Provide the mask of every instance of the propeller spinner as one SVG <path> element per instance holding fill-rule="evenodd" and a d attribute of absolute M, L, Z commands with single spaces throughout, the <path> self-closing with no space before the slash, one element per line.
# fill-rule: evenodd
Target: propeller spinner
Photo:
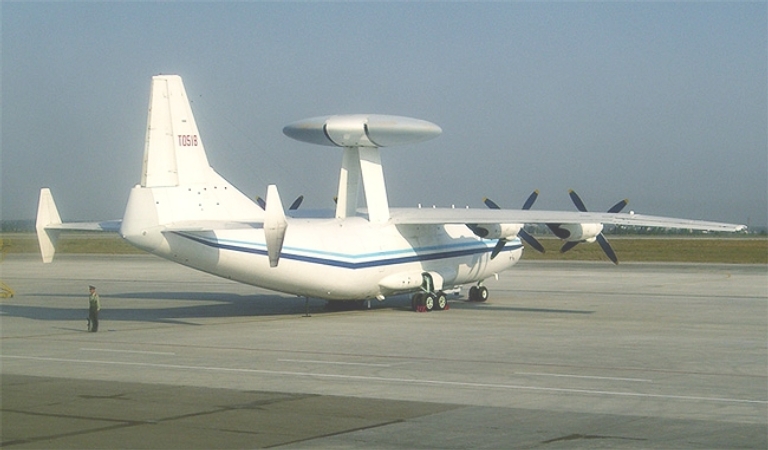
<path fill-rule="evenodd" d="M 594 237 L 606 255 L 614 264 L 618 264 L 618 259 L 610 244 L 601 231 Z M 569 192 L 569 195 L 577 209 L 581 212 L 589 212 L 581 199 L 575 191 L 572 188 Z M 628 199 L 623 199 L 611 207 L 607 212 L 610 213 L 619 213 L 628 203 Z M 581 241 L 568 241 L 561 248 L 561 253 L 565 253 L 577 245 Z"/>
<path fill-rule="evenodd" d="M 518 233 L 518 236 L 539 252 L 544 253 L 545 251 L 543 246 L 537 239 L 521 228 Z M 524 210 L 529 210 L 536 200 L 539 194 L 539 190 L 535 190 L 526 200 L 522 208 Z M 491 259 L 495 258 L 505 245 L 507 240 L 503 238 L 498 241 L 491 254 Z M 488 198 L 484 198 L 483 201 L 488 208 L 493 209 L 502 209 L 495 202 Z"/>

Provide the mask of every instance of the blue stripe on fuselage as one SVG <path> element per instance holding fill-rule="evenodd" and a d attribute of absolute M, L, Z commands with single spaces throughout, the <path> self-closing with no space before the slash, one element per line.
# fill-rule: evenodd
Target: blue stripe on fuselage
<path fill-rule="evenodd" d="M 476 241 L 469 244 L 454 245 L 448 248 L 444 246 L 439 246 L 417 249 L 406 249 L 395 251 L 372 253 L 357 255 L 338 255 L 348 260 L 316 256 L 311 256 L 293 252 L 283 249 L 279 258 L 351 269 L 356 269 L 401 264 L 420 261 L 426 261 L 488 253 L 493 252 L 493 248 Z M 171 232 L 174 234 L 212 248 L 267 256 L 266 247 L 262 248 L 253 247 L 264 245 L 253 243 L 249 246 L 239 245 L 222 241 L 209 239 L 184 232 Z M 523 247 L 519 239 L 513 239 L 506 244 L 503 251 L 512 251 Z M 388 254 L 416 252 L 416 254 L 392 257 L 384 256 Z M 429 253 L 418 253 L 427 251 L 434 248 L 445 250 Z M 319 252 L 307 249 L 299 250 L 305 252 L 319 253 Z M 351 259 L 364 259 L 368 259 L 364 261 L 347 261 Z"/>

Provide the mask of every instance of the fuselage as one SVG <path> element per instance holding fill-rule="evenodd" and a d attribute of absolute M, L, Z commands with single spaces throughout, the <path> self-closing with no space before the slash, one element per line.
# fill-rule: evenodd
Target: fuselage
<path fill-rule="evenodd" d="M 485 279 L 514 265 L 522 256 L 522 243 L 516 238 L 508 241 L 503 251 L 494 259 L 489 258 L 496 241 L 477 238 L 465 225 L 408 225 L 374 224 L 361 217 L 341 219 L 291 219 L 286 233 L 278 267 L 270 267 L 263 227 L 206 231 L 165 231 L 160 227 L 154 229 L 155 237 L 144 236 L 135 244 L 161 257 L 228 279 L 273 290 L 302 296 L 332 300 L 358 300 L 384 297 L 401 293 L 418 291 L 420 287 L 406 284 L 393 286 L 391 280 L 401 277 L 416 277 L 425 272 L 438 274 L 444 289 Z M 158 244 L 149 250 L 143 243 L 149 240 Z M 124 236 L 131 243 L 131 236 Z"/>

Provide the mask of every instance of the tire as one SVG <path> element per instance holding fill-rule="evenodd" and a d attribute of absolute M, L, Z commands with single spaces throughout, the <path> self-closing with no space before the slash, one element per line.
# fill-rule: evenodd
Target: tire
<path fill-rule="evenodd" d="M 477 301 L 479 302 L 483 302 L 487 301 L 489 297 L 489 293 L 488 289 L 484 286 L 479 286 L 478 289 Z"/>
<path fill-rule="evenodd" d="M 435 299 L 434 308 L 439 311 L 445 310 L 447 306 L 447 299 L 445 293 L 441 291 L 440 291 L 436 293 Z"/>
<path fill-rule="evenodd" d="M 423 303 L 423 294 L 421 293 L 417 293 L 412 295 L 411 302 L 411 307 L 414 312 L 418 311 L 418 307 L 422 305 Z"/>
<path fill-rule="evenodd" d="M 423 300 L 425 309 L 426 312 L 430 312 L 434 309 L 436 301 L 436 299 L 435 295 L 430 293 L 430 294 L 425 295 Z"/>
<path fill-rule="evenodd" d="M 468 300 L 471 302 L 477 302 L 479 297 L 478 292 L 478 288 L 477 286 L 473 286 L 469 289 Z"/>

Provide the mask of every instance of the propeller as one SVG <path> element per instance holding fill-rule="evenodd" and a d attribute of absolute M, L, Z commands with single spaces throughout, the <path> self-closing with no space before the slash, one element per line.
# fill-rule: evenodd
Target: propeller
<path fill-rule="evenodd" d="M 525 241 L 536 250 L 542 253 L 546 252 L 543 245 L 534 237 L 521 228 L 518 233 L 518 236 Z M 522 208 L 524 210 L 529 210 L 536 200 L 539 194 L 539 190 L 535 190 L 526 200 Z M 504 238 L 500 238 L 491 254 L 491 259 L 494 259 L 506 244 L 507 240 Z M 500 206 L 490 199 L 485 197 L 483 201 L 488 208 L 493 209 L 501 209 Z"/>
<path fill-rule="evenodd" d="M 305 196 L 301 195 L 297 197 L 291 205 L 290 204 L 289 210 L 297 210 L 300 206 L 302 203 L 304 199 L 304 197 Z"/>
<path fill-rule="evenodd" d="M 292 204 L 290 205 L 289 210 L 297 210 L 300 206 L 304 200 L 304 196 L 300 194 L 300 196 L 296 198 Z M 255 200 L 258 205 L 259 206 L 264 210 L 266 210 L 266 203 L 264 199 L 259 196 L 257 196 Z"/>
<path fill-rule="evenodd" d="M 614 264 L 618 264 L 618 259 L 616 255 L 608 241 L 601 231 L 595 238 L 598 243 L 606 255 Z M 581 199 L 573 189 L 569 189 L 569 195 L 576 207 L 581 212 L 588 212 L 586 207 Z M 623 199 L 611 207 L 607 212 L 610 213 L 619 213 L 628 203 L 628 199 Z M 565 253 L 574 247 L 579 243 L 578 241 L 574 242 L 569 241 L 564 244 L 561 249 L 561 253 Z"/>

